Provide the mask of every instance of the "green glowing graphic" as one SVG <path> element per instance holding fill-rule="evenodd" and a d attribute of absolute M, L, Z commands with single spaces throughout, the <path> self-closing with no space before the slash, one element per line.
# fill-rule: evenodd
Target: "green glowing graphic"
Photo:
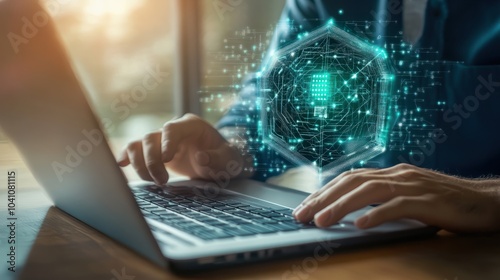
<path fill-rule="evenodd" d="M 333 85 L 333 89 L 336 86 L 331 84 L 330 78 L 330 74 L 329 73 L 325 73 L 321 74 L 316 74 L 312 75 L 311 85 L 310 89 L 313 100 L 313 102 L 321 103 L 322 104 L 326 103 L 326 101 L 330 100 L 332 93 L 332 87 Z"/>
<path fill-rule="evenodd" d="M 374 45 L 379 42 L 374 36 L 378 21 L 342 21 L 342 26 L 351 31 L 333 30 L 335 22 L 330 19 L 325 26 L 313 32 L 306 26 L 290 21 L 280 21 L 277 28 L 291 31 L 291 38 L 299 38 L 296 42 L 279 42 L 286 46 L 263 57 L 274 34 L 275 26 L 267 30 L 240 29 L 224 38 L 224 50 L 208 57 L 211 65 L 224 65 L 219 69 L 210 67 L 205 74 L 211 81 L 219 81 L 220 77 L 231 77 L 234 82 L 230 84 L 216 82 L 204 86 L 200 92 L 200 101 L 209 115 L 227 112 L 244 113 L 236 119 L 234 126 L 245 130 L 249 153 L 255 155 L 254 169 L 261 178 L 270 178 L 298 165 L 316 165 L 320 177 L 326 178 L 346 169 L 364 166 L 384 167 L 386 162 L 372 157 L 386 149 L 396 158 L 411 162 L 425 158 L 422 147 L 438 127 L 435 123 L 449 106 L 438 93 L 446 73 L 441 71 L 443 65 L 458 63 L 439 60 L 440 54 L 434 50 L 415 48 L 405 42 L 401 36 L 386 37 L 383 47 Z M 323 100 L 324 96 L 312 94 L 313 75 L 329 75 L 330 94 Z M 254 82 L 242 81 L 242 76 L 257 76 L 259 97 L 251 93 Z M 228 108 L 230 99 L 235 99 L 235 107 Z M 383 24 L 394 24 L 388 21 Z"/>
<path fill-rule="evenodd" d="M 324 27 L 300 37 L 300 40 L 274 53 L 273 58 L 260 74 L 260 84 L 263 95 L 261 105 L 263 138 L 268 144 L 284 156 L 296 163 L 316 166 L 319 172 L 336 174 L 354 163 L 365 162 L 384 151 L 387 143 L 389 128 L 392 124 L 390 110 L 393 98 L 391 87 L 394 77 L 391 64 L 385 51 L 350 34 L 329 23 Z"/>

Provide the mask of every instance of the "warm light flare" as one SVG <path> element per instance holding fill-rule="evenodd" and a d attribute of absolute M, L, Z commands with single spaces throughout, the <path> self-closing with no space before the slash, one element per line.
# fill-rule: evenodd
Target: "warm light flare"
<path fill-rule="evenodd" d="M 133 9 L 143 2 L 143 0 L 125 0 L 127 1 L 119 0 L 84 0 L 83 3 L 83 14 L 90 16 L 125 16 L 129 14 Z"/>

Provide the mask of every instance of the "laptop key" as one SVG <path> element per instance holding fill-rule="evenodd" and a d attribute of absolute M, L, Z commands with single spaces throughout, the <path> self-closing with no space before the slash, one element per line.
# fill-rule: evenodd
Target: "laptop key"
<path fill-rule="evenodd" d="M 293 213 L 293 209 L 283 208 L 284 209 L 280 209 L 274 210 L 274 211 L 282 214 L 288 216 L 293 216 L 292 213 Z"/>
<path fill-rule="evenodd" d="M 260 214 L 261 215 L 269 218 L 278 217 L 282 217 L 282 215 L 278 213 L 274 212 L 269 212 Z"/>
<path fill-rule="evenodd" d="M 185 219 L 175 214 L 171 213 L 164 213 L 159 215 L 161 219 L 166 220 Z"/>
<path fill-rule="evenodd" d="M 167 225 L 171 226 L 175 228 L 177 228 L 177 224 L 181 223 L 184 220 L 182 219 L 183 220 L 177 219 L 165 219 L 161 217 L 159 218 L 161 218 L 161 222 Z"/>
<path fill-rule="evenodd" d="M 278 213 L 268 209 L 258 209 L 256 210 L 252 210 L 251 212 L 257 213 L 262 215 L 263 214 L 270 214 L 274 213 L 275 214 L 280 214 Z"/>
<path fill-rule="evenodd" d="M 147 199 L 147 201 L 148 201 L 155 204 L 158 203 L 164 202 L 166 200 L 164 199 L 154 198 L 152 199 Z"/>
<path fill-rule="evenodd" d="M 254 215 L 248 212 L 242 211 L 238 211 L 240 212 L 234 212 L 232 213 L 233 215 L 245 218 L 249 218 L 254 217 Z"/>
<path fill-rule="evenodd" d="M 215 202 L 211 202 L 207 204 L 208 206 L 213 208 L 226 206 L 226 205 L 217 201 Z"/>
<path fill-rule="evenodd" d="M 143 198 L 153 197 L 153 194 L 149 193 L 138 193 L 140 194 L 135 194 L 136 197 Z"/>
<path fill-rule="evenodd" d="M 258 221 L 256 222 L 262 221 L 266 221 L 271 220 L 271 219 L 264 216 L 253 214 L 252 216 L 248 216 L 247 219 L 249 220 Z"/>
<path fill-rule="evenodd" d="M 146 203 L 148 204 L 139 204 L 139 208 L 144 209 L 157 207 L 158 206 L 150 203 Z"/>
<path fill-rule="evenodd" d="M 200 231 L 207 230 L 208 228 L 204 226 L 199 224 L 194 224 L 196 225 L 189 225 L 184 228 L 189 232 L 192 233 Z"/>
<path fill-rule="evenodd" d="M 222 205 L 224 206 L 218 206 L 212 207 L 218 210 L 225 211 L 233 209 L 234 208 L 226 205 Z"/>
<path fill-rule="evenodd" d="M 176 198 L 177 196 L 175 195 L 163 192 L 164 193 L 159 194 L 159 196 L 169 199 Z"/>
<path fill-rule="evenodd" d="M 177 206 L 179 205 L 173 202 L 165 201 L 161 202 L 156 204 L 161 207 L 167 207 L 165 208 L 170 207 Z"/>
<path fill-rule="evenodd" d="M 235 214 L 242 213 L 247 213 L 244 211 L 239 209 L 233 208 L 234 209 L 227 210 L 224 212 L 229 213 L 235 215 Z"/>
<path fill-rule="evenodd" d="M 190 212 L 188 209 L 188 212 L 182 214 L 184 215 L 191 218 L 201 218 L 206 217 L 206 216 L 198 212 L 194 211 L 191 210 Z"/>
<path fill-rule="evenodd" d="M 221 221 L 216 220 L 212 222 L 213 221 L 210 221 L 205 223 L 211 226 L 219 228 L 228 226 L 228 224 L 226 223 L 221 222 Z"/>
<path fill-rule="evenodd" d="M 279 223 L 275 223 L 277 224 L 270 224 L 269 226 L 277 229 L 281 231 L 290 231 L 297 230 L 301 228 L 300 226 L 296 226 L 289 224 Z"/>
<path fill-rule="evenodd" d="M 199 238 L 206 240 L 210 240 L 217 239 L 209 232 L 198 232 L 194 233 L 191 233 L 194 235 Z"/>
<path fill-rule="evenodd" d="M 192 203 L 192 201 L 184 199 L 185 198 L 173 198 L 168 200 L 178 203 L 176 204 L 181 204 Z"/>
<path fill-rule="evenodd" d="M 246 205 L 244 206 L 238 207 L 237 205 L 237 208 L 247 211 L 260 210 L 263 208 L 253 207 L 255 206 L 253 206 Z"/>
<path fill-rule="evenodd" d="M 213 231 L 215 232 L 210 232 L 209 234 L 212 238 L 213 239 L 217 239 L 230 238 L 235 236 L 233 234 L 222 231 Z"/>
<path fill-rule="evenodd" d="M 260 222 L 262 224 L 267 224 L 265 225 L 270 224 L 276 224 L 280 222 L 275 220 L 269 219 L 267 219 Z"/>
<path fill-rule="evenodd" d="M 254 233 L 245 229 L 241 228 L 227 228 L 229 229 L 225 229 L 224 232 L 231 234 L 235 236 L 244 236 L 253 235 Z"/>
<path fill-rule="evenodd" d="M 279 221 L 293 221 L 293 217 L 289 217 L 281 216 L 279 217 L 273 217 L 272 220 Z"/>
<path fill-rule="evenodd" d="M 248 205 L 240 203 L 241 202 L 225 202 L 225 204 L 233 207 L 243 207 L 248 206 Z"/>
<path fill-rule="evenodd" d="M 262 233 L 262 234 L 275 232 L 280 231 L 263 225 L 253 224 L 250 225 L 242 225 L 241 227 L 242 229 L 250 231 L 254 233 Z"/>
<path fill-rule="evenodd" d="M 151 205 L 151 203 L 143 200 L 138 200 L 136 201 L 139 206 L 142 206 Z"/>
<path fill-rule="evenodd" d="M 202 213 L 218 219 L 218 218 L 224 214 L 224 213 L 217 210 L 212 209 L 211 211 L 203 211 Z"/>
<path fill-rule="evenodd" d="M 155 210 L 150 212 L 157 215 L 169 214 L 171 213 L 165 210 Z"/>
<path fill-rule="evenodd" d="M 197 211 L 200 212 L 208 212 L 212 211 L 212 209 L 208 207 L 204 206 L 196 206 L 198 207 L 193 207 L 192 209 Z"/>
<path fill-rule="evenodd" d="M 141 193 L 145 193 L 145 191 L 141 189 L 131 189 L 131 190 L 134 194 L 138 193 L 137 194 Z"/>
<path fill-rule="evenodd" d="M 147 211 L 151 212 L 153 211 L 157 211 L 164 210 L 164 208 L 159 207 L 155 205 L 153 206 L 141 206 L 140 208 Z"/>
<path fill-rule="evenodd" d="M 252 225 L 253 223 L 249 221 L 241 219 L 239 220 L 234 220 L 228 221 L 230 224 L 239 225 L 237 226 L 242 225 Z"/>
<path fill-rule="evenodd" d="M 186 208 L 179 206 L 174 206 L 167 208 L 171 211 L 181 213 L 186 210 Z"/>
<path fill-rule="evenodd" d="M 212 221 L 218 221 L 215 219 L 207 216 L 203 216 L 203 215 L 194 219 L 196 219 L 196 220 L 200 222 L 205 223 Z"/>
<path fill-rule="evenodd" d="M 203 197 L 199 197 L 199 196 L 194 198 L 191 200 L 201 203 L 209 203 L 213 202 L 213 200 Z"/>
<path fill-rule="evenodd" d="M 144 217 L 147 218 L 153 219 L 156 220 L 161 220 L 161 219 L 158 215 L 152 214 L 144 214 Z"/>

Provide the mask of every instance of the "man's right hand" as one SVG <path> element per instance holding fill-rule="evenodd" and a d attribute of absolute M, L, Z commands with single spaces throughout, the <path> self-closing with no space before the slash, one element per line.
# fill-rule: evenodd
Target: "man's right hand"
<path fill-rule="evenodd" d="M 118 162 L 120 166 L 124 167 L 131 164 L 143 180 L 153 181 L 157 184 L 163 184 L 167 183 L 169 176 L 166 168 L 179 174 L 195 179 L 213 179 L 213 174 L 223 171 L 227 172 L 232 177 L 241 177 L 250 172 L 244 172 L 245 169 L 251 168 L 252 161 L 239 149 L 230 143 L 211 125 L 194 114 L 187 114 L 182 117 L 166 123 L 160 131 L 148 134 L 143 139 L 129 143 L 122 153 Z"/>

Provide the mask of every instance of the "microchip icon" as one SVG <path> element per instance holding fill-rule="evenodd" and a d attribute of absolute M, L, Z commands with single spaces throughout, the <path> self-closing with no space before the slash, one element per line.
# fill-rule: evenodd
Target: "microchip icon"
<path fill-rule="evenodd" d="M 324 74 L 315 74 L 311 76 L 311 82 L 310 90 L 313 101 L 316 103 L 322 104 L 327 102 L 331 97 L 332 92 L 331 90 L 332 86 L 331 83 L 330 74 L 326 73 Z"/>
<path fill-rule="evenodd" d="M 327 107 L 323 106 L 317 106 L 315 107 L 314 108 L 314 117 L 323 118 L 328 118 Z"/>
<path fill-rule="evenodd" d="M 320 73 L 311 75 L 310 86 L 309 90 L 311 98 L 311 104 L 314 108 L 314 117 L 321 118 L 328 118 L 328 109 L 327 105 L 332 102 L 332 90 L 335 86 L 335 80 L 332 81 L 330 73 Z"/>

